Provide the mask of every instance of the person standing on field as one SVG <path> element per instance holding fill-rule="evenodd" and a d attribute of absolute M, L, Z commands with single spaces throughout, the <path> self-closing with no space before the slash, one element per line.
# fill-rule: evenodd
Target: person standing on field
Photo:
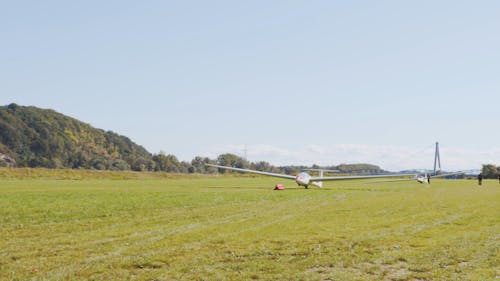
<path fill-rule="evenodd" d="M 478 183 L 481 187 L 482 184 L 482 181 L 483 177 L 482 173 L 479 173 L 478 178 Z"/>

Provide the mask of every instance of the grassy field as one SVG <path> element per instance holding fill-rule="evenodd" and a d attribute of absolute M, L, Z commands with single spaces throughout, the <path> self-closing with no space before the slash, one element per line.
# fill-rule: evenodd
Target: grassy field
<path fill-rule="evenodd" d="M 411 182 L 403 182 L 367 185 L 362 181 L 327 182 L 324 188 L 298 189 L 290 182 L 267 178 L 209 176 L 181 177 L 132 176 L 122 180 L 120 176 L 95 179 L 88 175 L 70 180 L 55 176 L 9 176 L 0 178 L 0 280 L 500 280 L 500 184 L 496 181 L 487 181 L 480 188 L 475 181 L 433 180 L 431 187 Z M 272 186 L 278 182 L 286 184 L 286 191 L 273 191 Z"/>

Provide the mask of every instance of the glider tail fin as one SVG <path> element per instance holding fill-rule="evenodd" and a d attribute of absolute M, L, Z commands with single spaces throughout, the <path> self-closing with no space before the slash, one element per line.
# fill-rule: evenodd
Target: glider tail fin
<path fill-rule="evenodd" d="M 313 186 L 320 187 L 320 189 L 323 185 L 323 182 L 320 181 L 316 182 L 318 181 L 315 181 L 311 182 L 311 185 L 315 185 Z"/>

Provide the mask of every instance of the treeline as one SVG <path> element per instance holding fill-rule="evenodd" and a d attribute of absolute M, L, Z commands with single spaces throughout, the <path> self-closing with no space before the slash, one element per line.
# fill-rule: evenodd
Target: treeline
<path fill-rule="evenodd" d="M 317 165 L 307 166 L 282 166 L 276 167 L 265 161 L 251 162 L 239 156 L 229 153 L 219 155 L 216 159 L 211 159 L 207 157 L 198 156 L 190 161 L 180 161 L 173 155 L 157 154 L 152 157 L 153 163 L 147 166 L 146 170 L 153 171 L 163 171 L 171 173 L 188 173 L 211 174 L 217 172 L 224 174 L 239 173 L 239 172 L 216 168 L 205 165 L 208 164 L 214 164 L 239 168 L 278 173 L 282 173 L 294 175 L 307 168 L 320 169 L 337 170 L 341 173 L 348 174 L 352 173 L 361 174 L 379 174 L 387 172 L 375 165 L 367 164 L 343 164 L 336 166 L 321 167 Z"/>
<path fill-rule="evenodd" d="M 278 173 L 295 174 L 306 168 L 319 168 L 318 164 L 311 167 L 301 166 L 290 166 L 276 167 L 264 161 L 256 162 L 250 162 L 234 154 L 223 154 L 214 159 L 210 159 L 206 157 L 196 157 L 190 161 L 179 161 L 176 156 L 162 153 L 158 154 L 152 154 L 126 137 L 112 132 L 95 128 L 90 125 L 52 110 L 11 104 L 7 106 L 0 106 L 0 167 L 33 167 L 101 170 L 134 171 L 159 171 L 173 173 L 215 173 L 217 169 L 205 166 L 209 163 L 241 168 L 245 168 Z M 369 164 L 342 164 L 337 166 L 321 167 L 325 169 L 339 170 L 339 173 L 378 174 L 386 172 L 377 166 Z M 500 173 L 500 167 L 492 164 L 482 166 L 482 173 L 485 178 L 497 178 Z M 219 170 L 220 173 L 232 173 L 229 171 Z"/>
<path fill-rule="evenodd" d="M 484 164 L 482 168 L 482 173 L 484 178 L 492 179 L 495 178 L 495 179 L 499 177 L 500 175 L 500 166 L 496 166 L 492 164 Z"/>
<path fill-rule="evenodd" d="M 0 167 L 30 167 L 108 170 L 159 171 L 173 173 L 214 173 L 217 169 L 206 167 L 207 163 L 281 173 L 295 174 L 308 167 L 300 166 L 275 167 L 266 162 L 251 162 L 232 154 L 223 154 L 214 159 L 210 159 L 206 157 L 196 157 L 191 161 L 179 161 L 176 156 L 162 153 L 158 154 L 152 154 L 126 137 L 112 132 L 95 128 L 90 125 L 52 110 L 28 106 L 21 106 L 13 103 L 7 106 L 0 106 Z M 380 173 L 384 172 L 378 166 L 366 164 L 344 165 L 323 167 L 327 169 L 334 169 L 344 173 Z M 228 171 L 220 170 L 221 173 L 231 173 Z M 316 164 L 311 168 L 320 168 Z"/>

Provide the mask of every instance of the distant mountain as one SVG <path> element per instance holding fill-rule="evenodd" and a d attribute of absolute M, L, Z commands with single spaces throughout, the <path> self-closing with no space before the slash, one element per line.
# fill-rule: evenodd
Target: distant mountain
<path fill-rule="evenodd" d="M 153 156 L 144 148 L 136 144 L 126 137 L 112 132 L 95 128 L 87 124 L 49 109 L 43 109 L 12 104 L 6 106 L 0 106 L 0 166 L 35 167 L 60 168 L 75 168 L 121 170 L 150 170 L 153 163 Z"/>

